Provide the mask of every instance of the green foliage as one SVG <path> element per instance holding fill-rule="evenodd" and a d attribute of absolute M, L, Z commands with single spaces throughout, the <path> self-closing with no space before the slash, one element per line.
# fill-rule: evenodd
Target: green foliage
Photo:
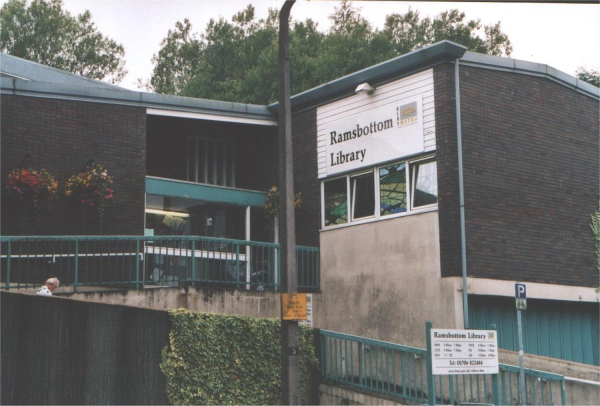
<path fill-rule="evenodd" d="M 10 0 L 2 6 L 0 18 L 1 29 L 0 36 L 0 50 L 8 54 L 98 80 L 107 79 L 112 83 L 119 83 L 127 73 L 124 67 L 124 47 L 98 32 L 88 10 L 76 17 L 62 9 L 62 0 L 33 0 L 28 8 L 26 0 Z"/>
<path fill-rule="evenodd" d="M 350 1 L 343 0 L 330 17 L 332 25 L 327 33 L 319 31 L 317 23 L 310 19 L 293 22 L 290 31 L 290 62 L 292 93 L 295 94 L 400 55 L 445 39 L 467 46 L 470 50 L 495 55 L 510 55 L 512 51 L 510 40 L 501 30 L 500 23 L 483 27 L 480 20 L 465 21 L 465 14 L 455 10 L 448 10 L 433 18 L 421 19 L 418 12 L 410 10 L 405 14 L 392 14 L 387 16 L 383 30 L 376 30 L 360 13 L 360 8 L 353 6 Z M 278 99 L 278 10 L 270 9 L 266 19 L 256 19 L 254 7 L 250 6 L 233 16 L 231 22 L 223 18 L 210 21 L 201 35 L 192 35 L 190 21 L 178 22 L 163 41 L 159 53 L 153 58 L 154 68 L 150 83 L 145 87 L 158 93 L 175 94 L 186 96 L 248 103 L 267 104 Z M 483 29 L 483 37 L 477 33 Z"/>
<path fill-rule="evenodd" d="M 589 83 L 597 87 L 600 87 L 600 71 L 597 69 L 591 69 L 589 70 L 583 67 L 578 67 L 576 74 L 579 79 Z"/>
<path fill-rule="evenodd" d="M 279 404 L 281 397 L 281 374 L 280 321 L 275 319 L 256 319 L 240 316 L 208 314 L 196 314 L 184 309 L 171 311 L 172 329 L 170 333 L 170 347 L 163 350 L 161 369 L 166 379 L 166 390 L 169 401 L 173 404 Z M 312 340 L 313 335 L 312 330 L 301 328 L 300 360 L 302 400 L 306 405 L 309 394 L 309 381 L 312 374 L 316 373 L 318 365 Z"/>

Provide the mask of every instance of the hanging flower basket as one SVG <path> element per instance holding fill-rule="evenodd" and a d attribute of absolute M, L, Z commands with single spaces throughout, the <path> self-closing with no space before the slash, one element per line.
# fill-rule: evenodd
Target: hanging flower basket
<path fill-rule="evenodd" d="M 99 234 L 103 234 L 103 227 L 105 210 L 107 204 L 115 199 L 114 192 L 113 179 L 102 165 L 92 163 L 87 165 L 86 170 L 78 174 L 72 175 L 67 181 L 65 185 L 65 196 L 73 199 L 79 203 L 81 208 L 81 212 L 82 232 L 86 232 L 88 227 L 86 227 L 88 217 L 92 217 L 96 223 L 94 228 Z"/>
<path fill-rule="evenodd" d="M 6 181 L 6 186 L 7 192 L 13 199 L 17 199 L 16 208 L 18 212 L 18 223 L 19 233 L 23 235 L 29 232 L 34 233 L 38 231 L 41 220 L 41 212 L 50 208 L 51 201 L 57 198 L 58 183 L 53 176 L 45 169 L 38 170 L 31 168 L 24 168 L 20 167 L 12 170 L 9 174 Z"/>
<path fill-rule="evenodd" d="M 279 192 L 277 186 L 272 186 L 267 193 L 267 199 L 264 207 L 265 213 L 265 217 L 270 220 L 274 220 L 279 215 L 280 207 L 280 199 Z M 301 192 L 295 193 L 294 202 L 294 207 L 297 208 L 301 207 L 302 203 L 302 197 Z"/>

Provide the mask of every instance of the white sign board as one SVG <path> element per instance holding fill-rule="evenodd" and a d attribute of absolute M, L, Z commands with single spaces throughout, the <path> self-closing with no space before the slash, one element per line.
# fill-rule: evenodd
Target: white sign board
<path fill-rule="evenodd" d="M 424 151 L 423 126 L 422 96 L 418 95 L 330 123 L 325 125 L 326 154 L 326 173 L 330 175 L 373 165 Z"/>
<path fill-rule="evenodd" d="M 298 322 L 300 325 L 304 325 L 309 327 L 313 327 L 313 300 L 312 294 L 306 294 L 306 308 L 307 316 L 306 320 L 301 320 Z"/>
<path fill-rule="evenodd" d="M 431 329 L 432 355 L 432 367 L 433 375 L 468 374 L 495 374 L 499 373 L 498 361 L 497 338 L 496 330 L 465 330 Z"/>

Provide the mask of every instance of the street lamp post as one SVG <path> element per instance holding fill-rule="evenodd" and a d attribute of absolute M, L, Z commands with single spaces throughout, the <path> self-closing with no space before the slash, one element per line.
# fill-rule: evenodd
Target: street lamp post
<path fill-rule="evenodd" d="M 295 246 L 294 190 L 291 119 L 291 94 L 289 63 L 289 23 L 290 11 L 296 0 L 286 0 L 279 15 L 279 159 L 280 217 L 279 227 L 281 254 L 281 293 L 297 293 L 297 276 Z M 299 331 L 298 320 L 285 320 L 281 318 L 282 388 L 282 404 L 297 405 L 301 403 L 299 364 Z"/>

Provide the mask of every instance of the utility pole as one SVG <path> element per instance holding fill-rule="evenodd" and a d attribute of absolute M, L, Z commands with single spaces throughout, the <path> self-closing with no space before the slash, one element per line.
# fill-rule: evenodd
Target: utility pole
<path fill-rule="evenodd" d="M 289 23 L 290 11 L 296 0 L 286 0 L 280 12 L 279 20 L 279 165 L 280 215 L 279 231 L 280 235 L 281 267 L 281 287 L 282 293 L 297 293 L 297 277 L 295 245 L 294 188 L 291 119 L 291 94 L 289 62 Z M 281 318 L 282 388 L 282 405 L 299 405 L 301 401 L 299 364 L 299 331 L 298 320 L 285 320 Z"/>

